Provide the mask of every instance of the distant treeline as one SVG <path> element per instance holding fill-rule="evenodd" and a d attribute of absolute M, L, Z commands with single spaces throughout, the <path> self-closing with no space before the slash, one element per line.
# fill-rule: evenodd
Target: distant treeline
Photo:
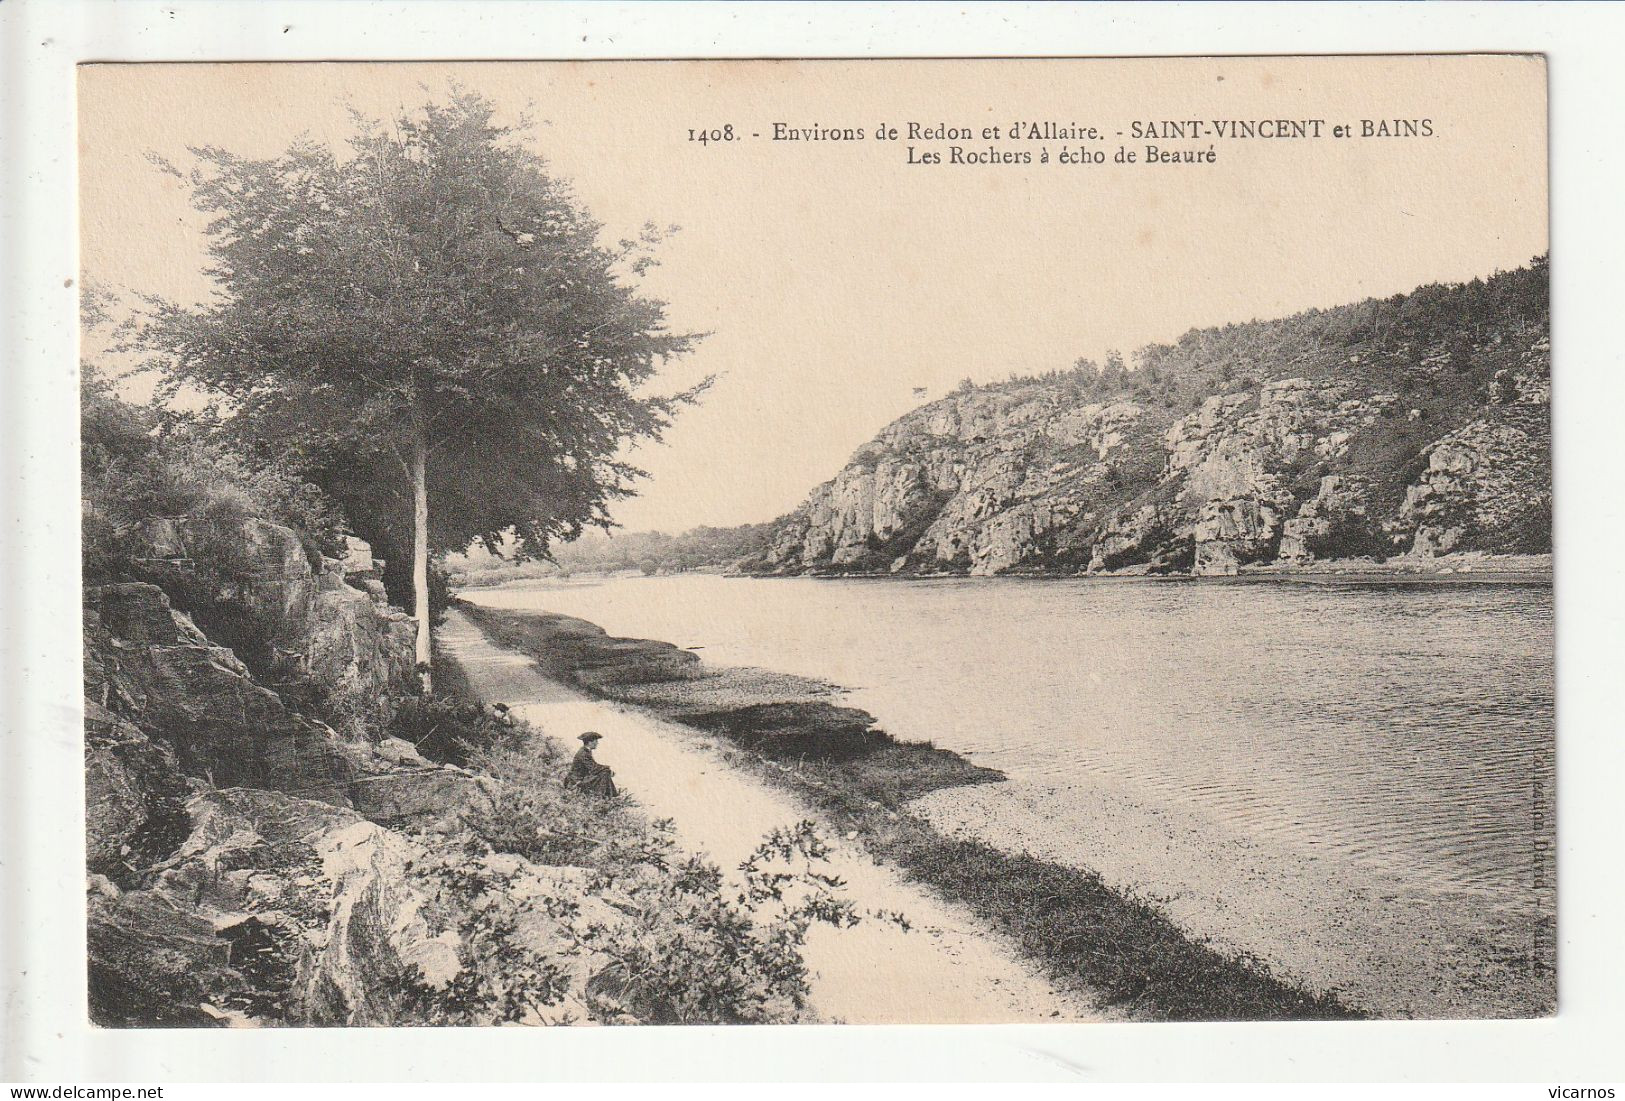
<path fill-rule="evenodd" d="M 658 531 L 642 532 L 588 533 L 573 542 L 555 546 L 553 562 L 513 562 L 478 551 L 449 558 L 447 562 L 455 583 L 473 588 L 531 577 L 635 571 L 648 575 L 727 566 L 762 553 L 770 542 L 776 521 L 729 528 L 701 526 L 677 535 Z"/>

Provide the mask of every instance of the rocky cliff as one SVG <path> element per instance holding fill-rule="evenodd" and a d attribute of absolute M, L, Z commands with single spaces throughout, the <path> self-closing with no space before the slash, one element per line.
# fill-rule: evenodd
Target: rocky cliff
<path fill-rule="evenodd" d="M 798 950 L 806 928 L 794 910 L 767 921 L 742 910 L 717 869 L 677 853 L 668 833 L 625 804 L 562 788 L 564 753 L 520 723 L 475 703 L 417 695 L 411 623 L 384 602 L 369 547 L 350 538 L 344 558 L 325 558 L 293 529 L 256 516 L 148 519 L 120 576 L 84 588 L 84 644 L 88 984 L 92 1019 L 109 1026 L 179 1026 L 785 1022 L 801 1014 L 807 978 Z M 442 746 L 471 767 L 425 759 L 418 747 Z M 798 878 L 769 861 L 774 892 Z"/>
<path fill-rule="evenodd" d="M 308 555 L 296 531 L 257 518 L 216 521 L 182 518 L 151 522 L 147 533 L 151 554 L 134 562 L 133 571 L 163 582 L 128 580 L 87 586 L 83 606 L 89 947 L 93 1015 L 106 1024 L 216 1024 L 253 1018 L 343 1021 L 355 1016 L 334 989 L 356 998 L 364 989 L 323 980 L 323 967 L 336 966 L 331 941 L 362 919 L 334 913 L 334 902 L 358 892 L 355 873 L 336 878 L 321 869 L 343 839 L 350 868 L 358 846 L 378 852 L 410 845 L 388 827 L 434 818 L 479 784 L 478 778 L 457 767 L 435 765 L 384 733 L 398 699 L 414 684 L 412 624 L 367 586 L 376 568 L 365 545 L 353 540 L 348 561 Z M 415 968 L 432 950 L 417 942 L 396 907 L 364 951 L 346 955 L 346 967 L 400 956 Z M 216 624 L 255 658 L 258 670 L 202 630 L 198 621 Z M 295 988 L 326 982 L 321 998 Z"/>
<path fill-rule="evenodd" d="M 361 739 L 391 719 L 394 702 L 414 690 L 413 644 L 416 626 L 407 614 L 389 605 L 380 578 L 383 567 L 363 540 L 348 536 L 343 558 L 330 558 L 312 550 L 294 529 L 259 518 L 222 519 L 188 515 L 146 521 L 144 553 L 131 562 L 131 574 L 160 586 L 215 641 L 231 648 L 259 678 L 276 683 L 297 684 L 315 693 L 327 718 L 349 736 Z"/>
<path fill-rule="evenodd" d="M 893 422 L 777 526 L 768 550 L 744 564 L 754 572 L 1186 572 L 1223 575 L 1257 563 L 1307 564 L 1318 558 L 1429 556 L 1455 551 L 1540 552 L 1550 550 L 1550 373 L 1544 262 L 1466 286 L 1422 288 L 1413 294 L 1283 320 L 1188 333 L 1177 345 L 1142 349 L 1133 369 L 1113 364 L 959 390 Z"/>

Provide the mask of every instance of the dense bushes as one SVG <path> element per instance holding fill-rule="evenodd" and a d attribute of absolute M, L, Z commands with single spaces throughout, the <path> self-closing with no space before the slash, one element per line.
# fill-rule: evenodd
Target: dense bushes
<path fill-rule="evenodd" d="M 578 917 L 584 898 L 606 904 L 610 918 L 569 923 L 575 941 L 568 951 L 608 961 L 588 986 L 588 1007 L 596 1020 L 666 1024 L 783 1022 L 796 1019 L 806 1005 L 808 974 L 800 949 L 816 921 L 844 927 L 860 920 L 852 904 L 839 896 L 840 881 L 825 870 L 828 850 L 808 822 L 770 835 L 741 868 L 741 881 L 731 886 L 714 864 L 678 853 L 668 821 L 648 822 L 626 798 L 604 799 L 565 789 L 559 781 L 568 764 L 563 753 L 544 737 L 524 733 L 473 756 L 472 763 L 495 780 L 485 801 L 463 811 L 469 856 L 506 852 L 547 868 L 583 869 L 577 896 L 543 901 L 556 916 Z M 447 868 L 437 874 L 460 880 L 456 889 L 466 896 L 488 896 L 463 909 L 482 925 L 482 936 L 499 942 L 520 919 L 515 901 L 500 883 L 469 882 L 467 869 Z M 549 972 L 546 960 L 526 964 L 539 975 Z"/>
<path fill-rule="evenodd" d="M 204 423 L 129 404 L 112 395 L 110 386 L 87 369 L 81 385 L 81 490 L 83 525 L 82 549 L 87 583 L 126 577 L 131 560 L 146 553 L 146 524 L 157 518 L 187 516 L 228 522 L 255 517 L 286 525 L 299 534 L 309 556 L 340 553 L 343 521 L 321 492 L 272 463 L 252 463 L 211 436 Z M 232 549 L 227 540 L 209 549 L 211 558 L 229 556 Z"/>
<path fill-rule="evenodd" d="M 440 682 L 440 663 L 436 665 L 436 694 L 403 698 L 399 703 L 388 731 L 390 736 L 409 742 L 425 757 L 434 761 L 468 767 L 481 755 L 512 743 L 516 735 L 514 730 L 477 702 L 448 693 Z"/>
<path fill-rule="evenodd" d="M 1431 284 L 1407 293 L 1325 309 L 1311 309 L 1285 318 L 1192 329 L 1170 344 L 1152 344 L 1135 351 L 1132 371 L 1113 353 L 1104 367 L 1084 358 L 1070 369 L 1018 376 L 982 387 L 988 391 L 1019 390 L 1038 382 L 1062 387 L 1077 403 L 1104 400 L 1130 392 L 1144 404 L 1157 403 L 1170 410 L 1189 410 L 1213 394 L 1256 387 L 1260 380 L 1276 377 L 1363 379 L 1377 388 L 1426 393 L 1443 410 L 1467 398 L 1470 405 L 1482 405 L 1489 381 L 1508 352 L 1523 348 L 1549 325 L 1548 258 L 1538 255 L 1526 267 L 1461 284 Z"/>
<path fill-rule="evenodd" d="M 132 559 L 147 554 L 146 527 L 153 519 L 185 516 L 220 522 L 214 526 L 228 532 L 236 521 L 255 517 L 286 526 L 298 535 L 313 567 L 322 555 L 340 557 L 348 521 L 329 495 L 297 474 L 285 462 L 243 452 L 225 427 L 208 419 L 129 404 L 114 396 L 111 386 L 87 368 L 81 388 L 81 483 L 84 567 L 87 581 L 113 580 L 126 576 Z M 385 560 L 383 579 L 392 602 L 410 610 L 412 593 L 409 536 L 371 516 L 372 523 L 359 532 Z M 430 611 L 438 624 L 453 597 L 447 572 L 438 561 L 430 560 Z M 211 542 L 193 556 L 210 563 L 217 572 L 228 571 L 236 545 L 229 537 Z"/>

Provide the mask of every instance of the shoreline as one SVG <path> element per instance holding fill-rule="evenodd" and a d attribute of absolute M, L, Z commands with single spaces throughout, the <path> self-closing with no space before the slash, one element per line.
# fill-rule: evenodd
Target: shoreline
<path fill-rule="evenodd" d="M 1101 1009 L 1100 998 L 1065 989 L 1043 977 L 1007 940 L 991 934 L 966 907 L 953 905 L 874 859 L 860 842 L 839 837 L 824 821 L 816 823 L 819 874 L 835 877 L 837 898 L 852 906 L 857 922 L 814 923 L 799 951 L 807 970 L 803 1020 L 825 1023 L 1018 1023 L 1049 1019 L 1084 1022 L 1116 1019 Z M 464 670 L 466 687 L 484 700 L 501 700 L 532 729 L 529 745 L 546 742 L 559 754 L 545 768 L 556 775 L 575 747 L 574 731 L 590 728 L 603 733 L 628 809 L 659 824 L 679 851 L 710 864 L 721 878 L 723 896 L 734 897 L 755 919 L 774 921 L 781 908 L 772 895 L 754 895 L 746 870 L 767 839 L 795 831 L 817 816 L 804 800 L 727 761 L 714 738 L 662 720 L 644 710 L 601 699 L 544 673 L 527 657 L 493 644 L 461 610 L 452 610 L 442 627 L 442 647 Z M 807 885 L 785 888 L 797 897 Z M 549 787 L 553 776 L 541 775 L 537 781 Z"/>
<path fill-rule="evenodd" d="M 875 727 L 872 715 L 836 703 L 843 689 L 823 682 L 759 669 L 709 666 L 696 655 L 662 641 L 614 638 L 585 620 L 559 615 L 496 610 L 460 599 L 457 606 L 495 645 L 530 657 L 544 673 L 602 699 L 632 706 L 716 739 L 728 763 L 811 801 L 843 834 L 861 840 L 873 856 L 950 901 L 968 906 L 981 922 L 1007 936 L 1057 984 L 1080 993 L 1106 997 L 1109 1008 L 1143 1020 L 1255 1020 L 1346 1019 L 1364 1016 L 1327 991 L 1310 991 L 1280 979 L 1253 955 L 1224 952 L 1182 930 L 1159 906 L 1106 884 L 1095 872 L 947 833 L 909 805 L 923 796 L 1005 782 L 1005 776 L 926 743 L 899 742 Z"/>
<path fill-rule="evenodd" d="M 1306 563 L 1266 562 L 1241 565 L 1234 573 L 1198 574 L 1188 571 L 1154 573 L 1140 565 L 1100 571 L 1062 571 L 1039 568 L 1012 568 L 989 576 L 960 571 L 891 573 L 833 570 L 808 570 L 798 573 L 738 573 L 742 576 L 762 578 L 800 576 L 833 579 L 929 580 L 959 578 L 1047 581 L 1062 580 L 1229 583 L 1253 581 L 1372 583 L 1383 582 L 1442 584 L 1504 583 L 1523 584 L 1552 583 L 1553 559 L 1551 554 L 1497 554 L 1466 552 L 1429 558 L 1398 556 L 1383 560 L 1367 558 L 1313 560 Z"/>
<path fill-rule="evenodd" d="M 1243 565 L 1235 574 L 1150 573 L 1136 567 L 1092 573 L 1013 569 L 992 575 L 978 575 L 963 571 L 881 573 L 877 571 L 807 570 L 792 572 L 755 572 L 717 565 L 647 575 L 637 571 L 578 571 L 511 577 L 499 580 L 456 580 L 458 589 L 500 589 L 540 581 L 614 577 L 673 576 L 689 573 L 763 580 L 804 577 L 826 580 L 881 580 L 903 582 L 953 580 L 1049 582 L 1058 581 L 1096 581 L 1118 583 L 1247 583 L 1459 585 L 1549 585 L 1554 583 L 1553 557 L 1550 553 L 1517 555 L 1472 552 L 1427 558 L 1400 556 L 1382 561 L 1370 559 L 1329 559 L 1300 564 L 1266 563 Z"/>

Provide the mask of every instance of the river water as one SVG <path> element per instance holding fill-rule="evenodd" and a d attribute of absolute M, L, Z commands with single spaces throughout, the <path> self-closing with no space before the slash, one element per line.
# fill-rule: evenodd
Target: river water
<path fill-rule="evenodd" d="M 1158 869 L 1211 863 L 1210 847 L 1228 841 L 1330 881 L 1387 884 L 1410 900 L 1474 897 L 1459 924 L 1438 934 L 1454 950 L 1485 906 L 1520 909 L 1551 886 L 1554 761 L 1553 609 L 1550 585 L 1497 583 L 955 579 L 929 580 L 746 579 L 681 575 L 539 582 L 467 594 L 484 604 L 578 615 L 620 635 L 661 639 L 696 649 L 708 662 L 762 667 L 833 681 L 898 738 L 930 741 L 1005 772 L 1013 783 L 976 792 L 986 829 L 1025 818 L 1037 823 L 1022 847 L 1057 849 L 1065 838 L 1099 834 L 1103 798 L 1139 808 L 1167 826 L 1163 848 L 1122 873 L 1152 896 L 1223 892 Z M 1305 902 L 1305 925 L 1338 912 L 1337 904 Z M 1207 913 L 1225 900 L 1195 898 L 1193 905 Z"/>

